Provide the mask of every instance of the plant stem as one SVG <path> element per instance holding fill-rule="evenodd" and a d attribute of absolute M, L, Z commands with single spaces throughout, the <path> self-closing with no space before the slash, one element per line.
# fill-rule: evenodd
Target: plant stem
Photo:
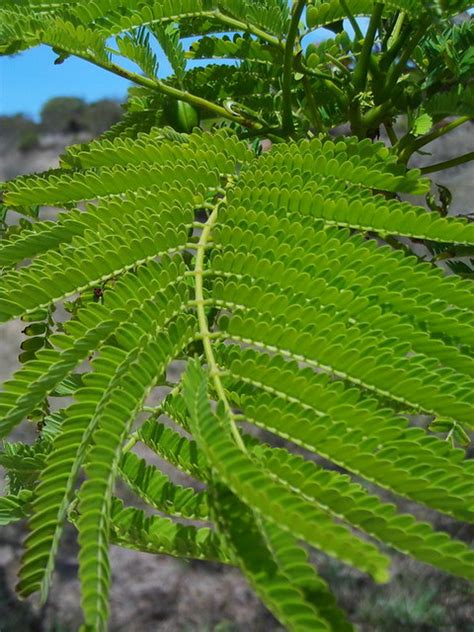
<path fill-rule="evenodd" d="M 383 9 L 383 5 L 377 2 L 374 7 L 370 20 L 367 32 L 363 42 L 362 48 L 353 76 L 353 81 L 355 92 L 358 93 L 362 92 L 366 86 L 371 56 L 376 34 L 378 29 Z"/>
<path fill-rule="evenodd" d="M 438 128 L 426 135 L 414 140 L 412 134 L 407 134 L 402 138 L 400 140 L 397 146 L 401 161 L 407 162 L 409 157 L 416 151 L 421 148 L 470 120 L 471 117 L 467 116 L 461 116 L 444 126 Z"/>
<path fill-rule="evenodd" d="M 390 110 L 392 106 L 391 100 L 388 100 L 383 103 L 375 107 L 370 110 L 362 117 L 361 122 L 365 130 L 366 129 L 371 129 L 377 127 Z"/>
<path fill-rule="evenodd" d="M 349 108 L 349 119 L 351 126 L 351 131 L 360 138 L 364 137 L 367 127 L 364 123 L 362 114 L 360 101 L 358 97 L 364 90 L 366 86 L 369 68 L 376 65 L 372 61 L 372 49 L 384 6 L 378 2 L 374 7 L 365 38 L 364 38 L 357 24 L 359 42 L 362 42 L 362 47 L 353 74 L 353 98 Z M 341 4 L 347 13 L 348 9 L 343 0 L 341 0 Z M 356 30 L 354 26 L 351 20 L 354 30 Z"/>
<path fill-rule="evenodd" d="M 284 133 L 291 135 L 294 131 L 293 114 L 292 116 L 291 89 L 292 75 L 294 56 L 294 46 L 298 36 L 300 19 L 307 0 L 298 0 L 294 7 L 285 46 L 284 57 L 282 85 L 282 129 Z"/>
<path fill-rule="evenodd" d="M 400 34 L 406 15 L 402 10 L 398 16 L 394 27 L 391 33 L 387 43 L 388 50 L 392 49 L 392 48 L 397 42 L 399 38 Z"/>
<path fill-rule="evenodd" d="M 122 451 L 124 454 L 130 451 L 135 445 L 139 440 L 139 435 L 140 429 L 136 429 L 130 436 L 127 442 L 123 447 Z M 142 409 L 143 412 L 151 412 L 153 416 L 158 418 L 163 412 L 162 403 L 156 407 L 150 407 L 144 406 Z M 168 397 L 173 396 L 179 392 L 181 388 L 181 383 L 178 383 L 173 386 L 172 390 L 165 396 Z M 153 417 L 148 417 L 148 420 L 152 418 Z"/>
<path fill-rule="evenodd" d="M 465 163 L 474 160 L 474 151 L 462 155 L 455 158 L 425 167 L 420 169 L 422 174 L 428 174 L 430 173 L 448 169 Z"/>
<path fill-rule="evenodd" d="M 301 60 L 297 58 L 297 68 L 302 74 L 311 76 L 320 79 L 324 82 L 327 89 L 332 92 L 338 101 L 342 104 L 347 104 L 347 97 L 344 91 L 338 86 L 343 86 L 344 82 L 340 79 L 331 75 L 319 72 L 309 68 L 301 62 Z"/>
<path fill-rule="evenodd" d="M 339 77 L 336 77 L 328 73 L 324 73 L 313 69 L 304 64 L 300 58 L 297 58 L 297 69 L 303 74 L 304 74 L 327 81 L 335 82 L 334 83 L 342 86 L 343 82 Z M 343 66 L 343 64 L 340 65 L 346 73 L 349 73 L 348 69 Z M 333 58 L 331 60 L 334 64 L 338 64 L 339 62 Z M 333 57 L 328 54 L 327 55 L 328 59 L 329 58 Z"/>
<path fill-rule="evenodd" d="M 220 377 L 220 373 L 215 358 L 211 342 L 211 334 L 209 330 L 207 317 L 204 306 L 204 291 L 203 284 L 204 258 L 206 250 L 206 246 L 212 229 L 218 218 L 219 206 L 226 201 L 225 195 L 216 204 L 212 212 L 204 226 L 197 246 L 195 266 L 194 270 L 195 286 L 195 304 L 198 317 L 199 329 L 210 376 L 211 376 L 215 390 L 219 398 L 222 402 L 229 418 L 231 431 L 236 443 L 242 451 L 247 452 L 241 436 L 234 420 L 234 415 L 229 403 L 223 386 Z"/>
<path fill-rule="evenodd" d="M 384 123 L 384 126 L 392 146 L 396 145 L 398 141 L 398 139 L 391 123 Z"/>
<path fill-rule="evenodd" d="M 284 46 L 282 41 L 278 38 L 268 33 L 262 29 L 248 22 L 244 22 L 234 18 L 217 9 L 206 11 L 191 11 L 187 12 L 187 17 L 203 18 L 204 17 L 217 20 L 229 26 L 233 27 L 233 30 L 240 31 L 246 31 L 269 43 L 282 49 Z M 151 25 L 161 21 L 158 19 L 141 22 L 142 27 L 143 26 Z"/>
<path fill-rule="evenodd" d="M 134 82 L 157 90 L 170 97 L 189 103 L 194 106 L 206 109 L 213 112 L 217 115 L 237 122 L 247 127 L 262 127 L 261 123 L 253 122 L 219 105 L 198 96 L 171 86 L 158 79 L 148 79 L 132 72 L 127 71 L 120 67 L 112 63 L 108 69 Z"/>
<path fill-rule="evenodd" d="M 335 65 L 336 65 L 343 74 L 350 75 L 350 70 L 338 59 L 329 53 L 326 52 L 326 57 Z M 347 56 L 344 57 L 347 58 Z"/>
<path fill-rule="evenodd" d="M 218 116 L 232 121 L 250 129 L 261 130 L 265 128 L 261 123 L 248 119 L 219 105 L 208 100 L 183 90 L 173 87 L 158 79 L 154 79 L 146 77 L 125 69 L 112 62 L 105 62 L 74 51 L 69 52 L 65 49 L 56 49 L 55 50 L 81 58 L 136 84 L 155 90 L 178 100 L 186 102 L 196 107 L 205 109 L 212 112 Z"/>
<path fill-rule="evenodd" d="M 402 12 L 397 18 L 397 22 L 388 41 L 388 48 L 384 54 L 380 64 L 387 70 L 392 64 L 407 40 L 411 36 L 413 29 L 410 23 L 406 24 L 402 30 L 402 22 L 401 17 L 403 14 Z M 394 36 L 396 33 L 396 39 Z"/>
<path fill-rule="evenodd" d="M 123 446 L 122 453 L 124 454 L 130 451 L 135 445 L 138 441 L 139 440 L 138 431 L 136 431 L 130 435 L 129 439 L 125 445 Z"/>
<path fill-rule="evenodd" d="M 208 17 L 217 19 L 217 20 L 235 28 L 236 31 L 245 31 L 251 33 L 257 37 L 283 50 L 284 46 L 282 41 L 276 37 L 269 34 L 248 22 L 243 22 L 225 14 L 219 10 L 215 10 L 200 14 Z"/>
<path fill-rule="evenodd" d="M 340 3 L 346 14 L 353 29 L 356 38 L 359 42 L 363 39 L 363 35 L 361 30 L 357 22 L 349 8 L 345 0 L 340 0 Z"/>
<path fill-rule="evenodd" d="M 399 59 L 398 63 L 393 65 L 387 72 L 387 78 L 385 84 L 384 94 L 388 95 L 393 91 L 393 87 L 397 82 L 400 76 L 405 69 L 407 63 L 414 49 L 425 33 L 427 27 L 426 22 L 423 22 L 413 34 L 407 43 Z M 392 51 L 388 51 L 388 55 L 389 57 Z M 402 35 L 402 43 L 405 43 Z M 394 45 L 397 46 L 398 42 Z"/>

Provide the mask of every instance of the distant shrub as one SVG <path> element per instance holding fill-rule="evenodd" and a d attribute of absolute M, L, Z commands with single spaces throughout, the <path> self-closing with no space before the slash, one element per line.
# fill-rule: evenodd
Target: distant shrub
<path fill-rule="evenodd" d="M 87 105 L 82 115 L 82 122 L 86 130 L 90 132 L 94 136 L 101 134 L 121 119 L 122 115 L 122 109 L 119 103 L 112 99 L 102 99 L 91 104 Z"/>
<path fill-rule="evenodd" d="M 20 152 L 27 152 L 32 150 L 38 148 L 39 144 L 39 137 L 37 129 L 31 129 L 24 132 L 19 139 L 17 147 Z"/>
<path fill-rule="evenodd" d="M 83 99 L 72 97 L 55 97 L 46 102 L 41 111 L 41 121 L 40 125 L 43 132 L 56 133 L 76 133 L 85 129 L 84 120 L 84 115 L 87 105 Z"/>
<path fill-rule="evenodd" d="M 22 114 L 17 114 L 12 116 L 0 116 L 0 141 L 3 141 L 9 145 L 17 146 L 20 139 L 26 134 L 36 129 L 36 123 Z"/>

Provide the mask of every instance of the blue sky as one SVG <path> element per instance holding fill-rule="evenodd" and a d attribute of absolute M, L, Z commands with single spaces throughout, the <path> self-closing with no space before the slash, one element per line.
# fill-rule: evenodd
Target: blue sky
<path fill-rule="evenodd" d="M 82 60 L 70 57 L 63 64 L 53 65 L 57 56 L 49 47 L 39 46 L 15 56 L 9 57 L 0 57 L 0 114 L 8 114 L 23 113 L 37 119 L 42 106 L 48 99 L 57 96 L 71 96 L 80 97 L 88 101 L 93 101 L 103 98 L 115 98 L 123 101 L 128 84 L 125 80 Z M 168 63 L 162 56 L 160 66 L 161 74 L 165 75 L 169 73 Z"/>
<path fill-rule="evenodd" d="M 82 98 L 89 102 L 104 98 L 124 99 L 128 84 L 125 80 L 82 60 L 70 57 L 63 64 L 53 65 L 57 56 L 49 47 L 39 46 L 15 56 L 0 57 L 0 115 L 25 114 L 37 120 L 43 104 L 49 99 L 56 96 L 73 96 Z M 170 74 L 170 67 L 161 50 L 157 49 L 159 64 L 159 77 L 165 77 Z M 319 31 L 311 36 L 312 41 L 331 36 L 330 31 Z M 352 33 L 349 26 L 348 32 Z"/>

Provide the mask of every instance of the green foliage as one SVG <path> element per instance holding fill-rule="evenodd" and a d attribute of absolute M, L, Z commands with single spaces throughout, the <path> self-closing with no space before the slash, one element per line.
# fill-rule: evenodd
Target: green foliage
<path fill-rule="evenodd" d="M 473 426 L 474 360 L 474 300 L 469 280 L 443 271 L 436 263 L 444 258 L 456 273 L 474 251 L 474 225 L 465 218 L 448 216 L 449 192 L 427 198 L 432 211 L 398 197 L 428 195 L 431 183 L 406 165 L 414 151 L 470 119 L 470 26 L 452 26 L 448 16 L 463 8 L 407 1 L 295 2 L 291 10 L 284 0 L 209 0 L 46 2 L 25 0 L 1 4 L 0 48 L 6 55 L 43 42 L 54 48 L 61 63 L 74 54 L 132 81 L 123 119 L 95 141 L 66 149 L 58 169 L 6 182 L 3 193 L 4 215 L 14 211 L 25 217 L 17 228 L 6 228 L 0 247 L 0 322 L 23 318 L 22 365 L 0 392 L 0 434 L 5 440 L 0 459 L 8 474 L 8 490 L 0 500 L 0 525 L 27 517 L 28 529 L 17 592 L 24 597 L 38 591 L 46 599 L 65 520 L 78 529 L 84 632 L 107 630 L 110 571 L 108 551 L 112 544 L 146 552 L 219 562 L 239 567 L 268 608 L 289 630 L 348 632 L 354 628 L 308 557 L 308 545 L 385 583 L 390 577 L 390 549 L 462 578 L 474 579 L 474 554 L 467 544 L 380 497 L 381 489 L 462 522 L 474 522 L 474 467 L 464 450 Z M 160 44 L 175 73 L 167 79 L 157 79 L 156 44 Z M 335 35 L 320 45 L 304 46 L 304 36 L 323 25 Z M 15 429 L 24 422 L 37 425 L 33 442 L 14 442 Z M 116 481 L 121 480 L 150 511 L 122 502 Z M 398 114 L 407 115 L 409 132 L 398 139 L 392 125 Z M 231 64 L 187 68 L 187 59 L 231 60 Z M 423 243 L 433 260 L 423 261 L 410 250 L 414 241 Z M 164 462 L 195 480 L 176 485 Z M 54 222 L 41 219 L 45 205 L 62 208 Z M 359 14 L 371 16 L 365 38 L 353 18 Z M 352 135 L 334 138 L 330 131 L 347 122 Z M 391 147 L 374 140 L 382 126 L 389 132 Z M 119 55 L 135 63 L 137 73 L 118 65 Z M 343 30 L 343 17 L 354 22 L 355 39 Z M 153 463 L 140 455 L 140 445 L 158 457 Z M 67 320 L 56 317 L 54 306 L 66 308 Z M 446 124 L 442 118 L 456 111 L 461 118 Z M 417 604 L 407 619 L 418 622 Z M 448 59 L 456 73 L 442 72 Z M 199 35 L 190 47 L 184 38 Z M 175 360 L 186 367 L 180 376 Z"/>

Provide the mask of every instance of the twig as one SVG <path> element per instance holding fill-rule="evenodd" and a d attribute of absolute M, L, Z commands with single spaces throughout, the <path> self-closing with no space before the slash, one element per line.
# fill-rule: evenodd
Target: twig
<path fill-rule="evenodd" d="M 382 14 L 383 6 L 381 3 L 376 3 L 374 7 L 370 20 L 367 32 L 363 42 L 362 48 L 353 76 L 353 81 L 355 92 L 359 93 L 364 90 L 366 85 L 373 45 Z"/>
<path fill-rule="evenodd" d="M 213 102 L 188 92 L 174 87 L 156 78 L 152 79 L 127 70 L 120 66 L 114 63 L 96 59 L 85 54 L 81 54 L 76 51 L 69 51 L 63 48 L 59 51 L 81 58 L 115 74 L 133 83 L 155 90 L 178 100 L 186 102 L 196 107 L 205 109 L 212 112 L 218 116 L 234 122 L 247 128 L 257 130 L 264 130 L 264 125 L 260 122 L 251 120 L 221 106 Z"/>
<path fill-rule="evenodd" d="M 447 124 L 434 130 L 430 133 L 417 139 L 415 139 L 410 142 L 412 135 L 408 134 L 401 138 L 397 145 L 397 147 L 400 157 L 400 159 L 406 162 L 410 156 L 421 148 L 470 120 L 470 116 L 461 116 Z"/>
<path fill-rule="evenodd" d="M 298 36 L 300 19 L 307 0 L 299 0 L 294 8 L 286 41 L 284 55 L 283 75 L 282 84 L 282 129 L 285 134 L 292 134 L 294 131 L 294 125 L 293 121 L 291 91 L 292 73 L 294 57 L 294 50 L 295 42 Z"/>
<path fill-rule="evenodd" d="M 392 146 L 396 145 L 398 141 L 398 139 L 391 123 L 384 123 L 384 126 Z"/>
<path fill-rule="evenodd" d="M 472 160 L 474 160 L 474 151 L 473 151 L 449 160 L 430 165 L 421 169 L 421 174 L 427 174 L 448 169 L 463 164 Z"/>

